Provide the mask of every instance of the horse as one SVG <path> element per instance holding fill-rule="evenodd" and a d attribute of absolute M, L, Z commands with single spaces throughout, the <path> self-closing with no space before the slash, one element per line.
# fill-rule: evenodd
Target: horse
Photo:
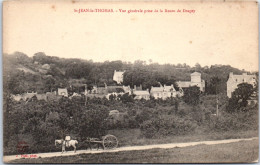
<path fill-rule="evenodd" d="M 60 140 L 55 140 L 55 146 L 58 144 L 62 145 L 62 153 L 65 152 L 65 147 L 69 148 L 70 147 L 72 146 L 74 149 L 74 153 L 76 153 L 76 146 L 78 143 L 78 141 L 76 140 L 72 140 L 66 141 L 62 139 L 58 139 Z"/>
<path fill-rule="evenodd" d="M 63 139 L 56 139 L 55 142 L 55 146 L 57 146 L 57 144 L 61 145 L 63 141 Z"/>

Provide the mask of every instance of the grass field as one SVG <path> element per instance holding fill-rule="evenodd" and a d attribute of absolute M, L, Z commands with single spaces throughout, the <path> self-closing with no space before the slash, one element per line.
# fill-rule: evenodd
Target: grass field
<path fill-rule="evenodd" d="M 250 141 L 244 141 L 226 144 L 210 145 L 201 145 L 189 147 L 182 148 L 164 149 L 156 149 L 141 151 L 130 151 L 110 153 L 88 154 L 80 154 L 80 155 L 48 158 L 26 159 L 21 159 L 10 162 L 11 163 L 247 163 L 252 162 L 258 159 L 258 140 L 254 140 Z"/>
<path fill-rule="evenodd" d="M 196 133 L 187 135 L 177 136 L 169 136 L 161 138 L 153 139 L 149 139 L 142 136 L 141 133 L 140 129 L 129 129 L 123 130 L 112 130 L 107 133 L 115 135 L 118 139 L 119 141 L 119 147 L 122 146 L 147 145 L 152 144 L 175 143 L 182 142 L 194 142 L 198 141 L 215 140 L 232 139 L 245 138 L 256 137 L 258 136 L 258 132 L 257 130 L 237 131 L 219 132 L 203 133 Z"/>

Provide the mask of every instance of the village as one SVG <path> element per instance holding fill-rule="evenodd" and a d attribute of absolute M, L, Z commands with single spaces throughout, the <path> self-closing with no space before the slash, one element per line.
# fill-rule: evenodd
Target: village
<path fill-rule="evenodd" d="M 201 93 L 205 92 L 205 81 L 201 77 L 201 73 L 197 72 L 190 73 L 190 81 L 178 81 L 176 82 L 178 86 L 178 90 L 175 89 L 173 84 L 169 86 L 163 85 L 159 82 L 157 83 L 161 86 L 157 87 L 152 86 L 150 90 L 148 89 L 143 89 L 142 85 L 138 86 L 134 85 L 134 88 L 130 88 L 130 85 L 127 86 L 121 85 L 123 82 L 123 76 L 125 71 L 118 71 L 114 70 L 113 80 L 119 85 L 115 86 L 108 86 L 105 82 L 103 87 L 99 87 L 96 85 L 93 86 L 92 90 L 87 90 L 87 84 L 84 84 L 85 88 L 84 92 L 78 93 L 74 92 L 71 94 L 69 94 L 67 88 L 58 88 L 57 91 L 48 92 L 44 94 L 39 94 L 36 92 L 28 92 L 21 94 L 13 95 L 12 93 L 11 97 L 13 100 L 18 101 L 22 100 L 24 101 L 28 101 L 34 97 L 38 100 L 43 100 L 47 101 L 52 100 L 59 99 L 62 97 L 66 97 L 70 98 L 77 97 L 81 97 L 83 96 L 91 98 L 105 98 L 109 100 L 112 96 L 117 99 L 124 94 L 133 95 L 135 100 L 142 100 L 140 99 L 148 100 L 152 97 L 155 99 L 160 99 L 165 100 L 168 98 L 182 97 L 185 93 L 184 93 L 183 89 L 188 88 L 192 86 L 197 86 Z M 247 75 L 247 73 L 243 73 L 242 75 L 234 75 L 232 71 L 229 75 L 229 78 L 227 82 L 227 95 L 230 99 L 234 90 L 238 87 L 238 84 L 245 83 L 251 84 L 254 88 L 256 85 L 256 75 Z M 255 103 L 258 99 L 250 97 Z"/>

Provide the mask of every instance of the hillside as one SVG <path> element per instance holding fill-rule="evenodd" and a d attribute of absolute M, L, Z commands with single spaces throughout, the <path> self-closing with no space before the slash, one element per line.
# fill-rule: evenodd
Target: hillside
<path fill-rule="evenodd" d="M 212 93 L 212 89 L 215 84 L 214 80 L 219 80 L 217 85 L 221 93 L 226 91 L 226 83 L 229 73 L 240 74 L 244 71 L 234 68 L 229 65 L 221 65 L 205 66 L 203 67 L 198 64 L 192 67 L 185 64 L 167 64 L 161 65 L 157 63 L 146 64 L 146 61 L 136 61 L 133 63 L 128 63 L 120 61 L 106 61 L 102 63 L 79 59 L 70 58 L 68 59 L 45 55 L 43 52 L 36 53 L 33 57 L 29 57 L 25 54 L 20 52 L 16 52 L 12 54 L 3 54 L 3 64 L 4 83 L 5 89 L 9 89 L 9 92 L 16 94 L 28 91 L 36 91 L 40 93 L 56 90 L 59 87 L 70 87 L 74 85 L 79 87 L 83 84 L 87 84 L 90 89 L 93 85 L 104 86 L 104 83 L 111 85 L 115 85 L 115 82 L 112 80 L 113 76 L 114 70 L 126 70 L 123 84 L 132 86 L 141 84 L 144 89 L 151 88 L 151 86 L 159 86 L 158 82 L 165 84 L 175 84 L 176 81 L 190 80 L 190 74 L 195 71 L 202 73 L 202 79 L 206 80 L 206 92 Z"/>

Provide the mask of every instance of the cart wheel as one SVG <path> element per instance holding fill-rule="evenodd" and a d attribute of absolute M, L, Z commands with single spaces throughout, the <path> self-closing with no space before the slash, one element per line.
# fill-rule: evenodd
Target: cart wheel
<path fill-rule="evenodd" d="M 118 146 L 118 142 L 117 138 L 113 135 L 106 135 L 103 139 L 103 145 L 104 149 L 113 149 L 117 147 Z"/>

